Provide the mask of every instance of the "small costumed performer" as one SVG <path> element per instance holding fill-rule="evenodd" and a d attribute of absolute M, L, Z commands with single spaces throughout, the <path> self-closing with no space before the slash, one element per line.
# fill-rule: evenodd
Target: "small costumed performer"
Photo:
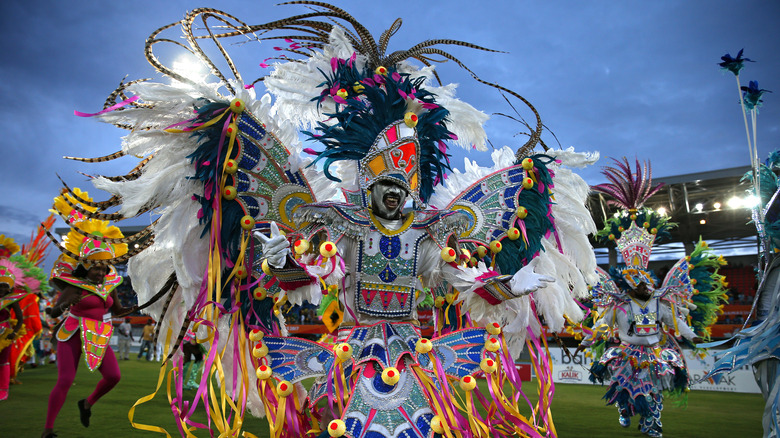
<path fill-rule="evenodd" d="M 604 398 L 608 404 L 616 404 L 619 412 L 619 424 L 624 427 L 630 426 L 632 415 L 640 415 L 639 430 L 650 437 L 662 437 L 663 391 L 682 392 L 688 387 L 689 380 L 684 358 L 679 350 L 666 342 L 667 333 L 664 326 L 675 328 L 674 333 L 696 343 L 703 341 L 691 329 L 678 311 L 665 296 L 673 290 L 669 288 L 656 289 L 656 280 L 647 265 L 657 233 L 667 230 L 670 226 L 663 217 L 641 206 L 661 185 L 651 188 L 650 174 L 647 165 L 640 168 L 638 160 L 636 173 L 632 173 L 629 163 L 625 158 L 623 162 L 616 160 L 617 168 L 607 168 L 605 172 L 613 183 L 593 187 L 614 197 L 613 203 L 626 211 L 606 226 L 611 228 L 612 222 L 622 221 L 628 226 L 619 225 L 619 238 L 612 234 L 610 240 L 614 240 L 626 264 L 612 267 L 595 289 L 604 288 L 600 292 L 601 317 L 595 322 L 593 328 L 577 348 L 577 353 L 593 345 L 601 333 L 616 327 L 620 345 L 608 348 L 591 368 L 591 381 L 610 382 Z"/>

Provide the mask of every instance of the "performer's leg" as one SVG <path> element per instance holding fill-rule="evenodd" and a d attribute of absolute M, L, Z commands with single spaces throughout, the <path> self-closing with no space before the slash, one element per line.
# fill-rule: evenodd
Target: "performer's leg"
<path fill-rule="evenodd" d="M 203 361 L 197 361 L 195 362 L 189 362 L 193 364 L 190 369 L 187 381 L 185 383 L 185 389 L 198 389 L 202 375 L 202 371 Z"/>
<path fill-rule="evenodd" d="M 630 412 L 628 408 L 628 402 L 616 402 L 616 406 L 619 412 L 619 424 L 623 427 L 629 427 L 631 422 L 631 416 Z"/>
<path fill-rule="evenodd" d="M 662 436 L 661 412 L 663 408 L 663 395 L 660 393 L 652 393 L 647 396 L 647 400 L 650 407 L 650 413 L 641 417 L 640 424 L 640 431 L 648 435 L 649 436 L 657 438 Z"/>
<path fill-rule="evenodd" d="M 86 400 L 86 408 L 88 409 L 104 395 L 110 391 L 120 380 L 121 376 L 120 369 L 115 355 L 111 348 L 107 348 L 105 355 L 99 368 L 98 369 L 101 374 L 102 378 L 97 384 L 95 389 L 91 395 Z"/>
<path fill-rule="evenodd" d="M 0 401 L 8 399 L 9 390 L 10 378 L 10 359 L 11 347 L 10 345 L 4 349 L 0 353 Z"/>
<path fill-rule="evenodd" d="M 53 427 L 54 422 L 64 402 L 75 377 L 78 364 L 81 354 L 81 341 L 78 334 L 74 334 L 68 341 L 62 342 L 58 342 L 57 353 L 57 360 L 58 378 L 56 383 L 50 394 L 49 399 L 45 426 L 46 430 L 50 432 Z"/>

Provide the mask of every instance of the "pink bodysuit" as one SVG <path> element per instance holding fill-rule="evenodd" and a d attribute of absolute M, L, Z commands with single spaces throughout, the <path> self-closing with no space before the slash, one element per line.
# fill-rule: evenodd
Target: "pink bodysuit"
<path fill-rule="evenodd" d="M 54 422 L 65 401 L 68 391 L 73 383 L 82 353 L 81 337 L 76 334 L 66 341 L 58 341 L 57 354 L 58 380 L 50 393 L 45 428 L 53 428 Z M 121 376 L 119 366 L 113 351 L 109 346 L 106 350 L 101 364 L 98 369 L 102 377 L 92 394 L 87 397 L 88 405 L 92 405 L 115 386 L 119 381 Z M 72 315 L 102 321 L 104 314 L 108 312 L 113 303 L 113 299 L 109 294 L 105 301 L 95 294 L 83 290 L 82 294 L 83 298 L 77 303 L 71 306 L 70 311 Z"/>

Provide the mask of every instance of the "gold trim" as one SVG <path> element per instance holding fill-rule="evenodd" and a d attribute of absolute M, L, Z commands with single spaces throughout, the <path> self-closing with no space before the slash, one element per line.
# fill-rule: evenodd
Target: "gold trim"
<path fill-rule="evenodd" d="M 400 234 L 407 230 L 413 222 L 415 213 L 411 212 L 407 214 L 401 227 L 397 230 L 390 230 L 383 226 L 375 217 L 372 211 L 369 209 L 368 211 L 370 219 L 372 223 L 377 229 L 381 233 L 386 236 L 392 236 Z"/>

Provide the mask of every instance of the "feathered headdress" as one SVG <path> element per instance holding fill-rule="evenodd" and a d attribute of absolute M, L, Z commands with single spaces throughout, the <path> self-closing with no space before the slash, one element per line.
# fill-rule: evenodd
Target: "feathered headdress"
<path fill-rule="evenodd" d="M 0 282 L 8 285 L 12 290 L 16 284 L 17 278 L 21 278 L 22 274 L 21 270 L 16 267 L 15 263 L 14 263 L 7 259 L 2 259 L 0 262 Z"/>
<path fill-rule="evenodd" d="M 616 206 L 623 210 L 605 222 L 605 226 L 595 237 L 602 239 L 614 240 L 624 260 L 625 267 L 621 269 L 614 269 L 610 271 L 619 285 L 627 285 L 634 289 L 639 283 L 655 284 L 655 279 L 647 269 L 654 242 L 659 236 L 668 237 L 668 231 L 674 224 L 668 222 L 667 218 L 650 209 L 643 209 L 644 203 L 661 188 L 662 184 L 652 186 L 652 172 L 649 163 L 641 163 L 637 159 L 634 172 L 626 157 L 621 161 L 614 158 L 615 167 L 606 166 L 602 172 L 610 182 L 591 187 L 595 191 L 609 195 L 612 199 L 607 200 L 607 204 Z"/>
<path fill-rule="evenodd" d="M 65 257 L 80 262 L 111 261 L 126 254 L 128 249 L 127 244 L 123 242 L 124 235 L 118 227 L 110 225 L 109 222 L 92 219 L 88 219 L 79 223 L 79 229 L 72 228 L 63 239 L 61 248 Z"/>
<path fill-rule="evenodd" d="M 7 237 L 3 234 L 0 234 L 0 258 L 7 258 L 14 254 L 20 250 L 20 248 L 13 238 Z"/>
<path fill-rule="evenodd" d="M 313 164 L 323 159 L 325 175 L 332 180 L 341 181 L 329 172 L 330 164 L 342 160 L 358 160 L 358 184 L 365 190 L 379 180 L 390 180 L 404 187 L 418 204 L 426 204 L 435 186 L 443 180 L 445 171 L 449 168 L 444 141 L 456 138 L 446 127 L 448 111 L 436 103 L 433 94 L 423 88 L 424 77 L 412 79 L 409 74 L 400 73 L 393 67 L 379 67 L 374 72 L 357 69 L 354 55 L 350 60 L 334 59 L 332 73 L 327 75 L 318 103 L 331 99 L 336 103 L 336 112 L 329 115 L 338 123 L 318 123 L 317 134 L 306 134 L 322 143 L 326 149 L 318 154 Z"/>

